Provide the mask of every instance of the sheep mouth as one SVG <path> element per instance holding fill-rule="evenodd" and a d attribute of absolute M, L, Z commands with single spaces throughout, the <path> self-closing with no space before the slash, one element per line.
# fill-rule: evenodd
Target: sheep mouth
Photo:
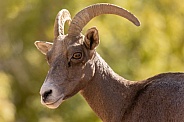
<path fill-rule="evenodd" d="M 45 106 L 49 108 L 54 109 L 58 107 L 59 107 L 59 106 L 64 100 L 64 95 L 62 94 L 58 99 L 53 102 L 49 103 L 45 103 Z"/>

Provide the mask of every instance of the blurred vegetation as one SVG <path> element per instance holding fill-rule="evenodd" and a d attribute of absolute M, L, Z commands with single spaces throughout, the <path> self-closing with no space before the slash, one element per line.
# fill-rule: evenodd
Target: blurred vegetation
<path fill-rule="evenodd" d="M 163 0 L 124 0 L 95 0 L 91 1 L 81 0 L 43 0 L 0 0 L 0 5 L 1 9 L 0 14 L 0 109 L 0 121 L 3 122 L 101 122 L 99 120 L 81 96 L 77 95 L 63 103 L 59 108 L 52 110 L 45 107 L 40 104 L 40 99 L 39 90 L 43 82 L 48 70 L 48 67 L 44 56 L 34 47 L 33 43 L 37 40 L 52 41 L 53 37 L 53 26 L 55 17 L 60 9 L 66 8 L 70 11 L 72 16 L 73 16 L 81 9 L 91 4 L 102 2 L 106 2 L 116 4 L 127 9 L 136 15 L 142 23 L 140 27 L 136 27 L 126 20 L 114 15 L 105 15 L 95 18 L 85 27 L 84 32 L 88 28 L 95 25 L 99 30 L 101 43 L 97 50 L 101 55 L 116 72 L 128 79 L 135 80 L 140 80 L 162 72 L 169 72 L 173 71 L 178 72 L 182 72 L 184 63 L 184 5 L 182 0 L 173 1 Z"/>

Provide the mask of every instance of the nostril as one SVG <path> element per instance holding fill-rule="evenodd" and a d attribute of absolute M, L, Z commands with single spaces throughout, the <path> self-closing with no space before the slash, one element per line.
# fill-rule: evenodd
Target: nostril
<path fill-rule="evenodd" d="M 45 102 L 47 98 L 52 92 L 52 90 L 47 90 L 49 91 L 44 92 L 42 96 L 43 101 Z"/>

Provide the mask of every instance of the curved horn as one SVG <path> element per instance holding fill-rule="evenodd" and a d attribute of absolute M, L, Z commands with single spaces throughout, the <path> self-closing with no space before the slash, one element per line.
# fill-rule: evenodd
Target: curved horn
<path fill-rule="evenodd" d="M 56 17 L 54 27 L 54 35 L 56 39 L 59 35 L 64 35 L 64 25 L 66 21 L 70 21 L 69 22 L 70 25 L 71 17 L 71 16 L 68 10 L 64 9 L 63 9 L 60 11 L 59 12 Z"/>
<path fill-rule="evenodd" d="M 87 7 L 82 10 L 76 14 L 71 23 L 69 27 L 68 34 L 68 35 L 72 36 L 76 36 L 80 35 L 81 32 L 84 26 L 93 18 L 102 14 L 113 14 L 121 16 L 127 19 L 133 23 L 137 26 L 140 26 L 140 23 L 138 19 L 132 14 L 126 10 L 118 6 L 111 4 L 103 3 L 99 3 L 101 4 L 95 4 Z"/>

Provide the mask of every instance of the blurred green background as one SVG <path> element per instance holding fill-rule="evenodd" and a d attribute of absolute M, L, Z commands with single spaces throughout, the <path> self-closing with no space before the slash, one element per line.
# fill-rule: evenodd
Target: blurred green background
<path fill-rule="evenodd" d="M 0 84 L 0 122 L 100 122 L 100 121 L 93 112 L 82 97 L 78 94 L 66 101 L 58 108 L 54 110 L 49 109 L 41 105 L 40 100 L 39 90 L 43 82 L 49 68 L 45 60 L 45 56 L 40 53 L 35 47 L 33 43 L 37 40 L 52 41 L 53 37 L 53 28 L 54 20 L 60 9 L 67 8 L 71 13 L 72 17 L 81 9 L 91 4 L 102 2 L 106 2 L 116 4 L 127 9 L 136 15 L 141 20 L 141 26 L 137 27 L 123 18 L 112 15 L 103 15 L 94 19 L 85 27 L 83 32 L 92 26 L 96 26 L 99 30 L 101 43 L 97 50 L 101 55 L 116 72 L 128 79 L 133 80 L 141 80 L 162 72 L 180 71 L 180 72 L 184 71 L 184 7 L 183 0 L 178 0 L 174 1 L 168 0 L 95 0 L 91 1 L 83 0 L 0 0 Z"/>

